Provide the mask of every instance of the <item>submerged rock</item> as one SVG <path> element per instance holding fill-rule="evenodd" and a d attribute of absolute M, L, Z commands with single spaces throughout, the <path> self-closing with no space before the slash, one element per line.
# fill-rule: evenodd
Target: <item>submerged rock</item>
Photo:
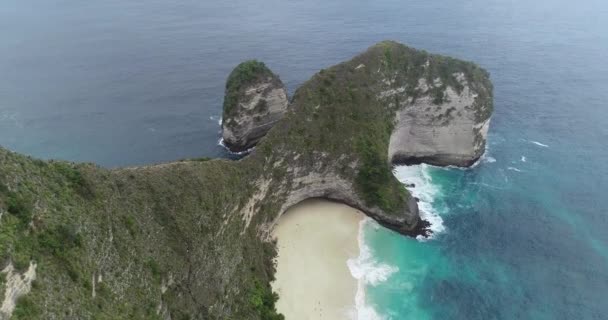
<path fill-rule="evenodd" d="M 246 150 L 254 146 L 272 127 L 277 121 L 281 119 L 287 110 L 288 104 L 287 93 L 285 87 L 279 78 L 261 62 L 251 60 L 239 64 L 231 73 L 227 81 L 223 109 L 223 120 L 222 127 L 224 143 L 231 151 L 238 152 Z"/>

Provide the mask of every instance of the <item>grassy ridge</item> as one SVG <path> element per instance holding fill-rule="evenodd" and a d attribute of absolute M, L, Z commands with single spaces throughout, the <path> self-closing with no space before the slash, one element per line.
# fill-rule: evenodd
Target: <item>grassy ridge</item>
<path fill-rule="evenodd" d="M 162 318 L 157 313 L 159 306 L 169 311 L 174 318 L 196 318 L 223 319 L 229 313 L 236 319 L 279 319 L 271 312 L 252 300 L 263 292 L 264 306 L 271 305 L 268 284 L 274 273 L 274 267 L 270 259 L 275 254 L 272 243 L 261 242 L 253 229 L 243 233 L 244 224 L 239 218 L 224 225 L 225 212 L 244 203 L 253 189 L 242 166 L 225 160 L 190 161 L 161 166 L 110 171 L 91 165 L 77 165 L 65 162 L 43 162 L 0 149 L 0 207 L 3 213 L 0 225 L 0 247 L 2 268 L 10 261 L 22 273 L 32 260 L 36 262 L 38 276 L 31 293 L 19 300 L 13 319 L 46 318 L 50 316 L 109 319 L 135 318 L 144 319 Z M 41 309 L 39 301 L 52 302 Z M 163 294 L 163 286 L 170 287 Z"/>

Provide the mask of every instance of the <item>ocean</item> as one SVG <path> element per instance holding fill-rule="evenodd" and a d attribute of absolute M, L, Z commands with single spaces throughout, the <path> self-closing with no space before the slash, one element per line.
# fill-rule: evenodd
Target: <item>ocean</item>
<path fill-rule="evenodd" d="M 44 0 L 4 0 L 0 12 L 0 145 L 36 157 L 95 162 L 107 167 L 147 164 L 199 156 L 231 157 L 218 143 L 224 83 L 230 70 L 243 59 L 255 58 L 263 61 L 282 78 L 291 93 L 318 70 L 347 59 L 380 40 L 393 39 L 417 48 L 474 61 L 489 71 L 495 87 L 495 105 L 486 154 L 474 168 L 398 167 L 394 172 L 400 180 L 416 184 L 412 192 L 421 198 L 420 206 L 433 223 L 434 237 L 427 240 L 405 238 L 367 221 L 362 228 L 359 267 L 366 268 L 357 299 L 362 319 L 608 319 L 608 196 L 608 52 L 608 3 L 598 0 L 567 1 L 563 0 L 381 0 L 203 1 L 117 0 L 95 1 Z"/>

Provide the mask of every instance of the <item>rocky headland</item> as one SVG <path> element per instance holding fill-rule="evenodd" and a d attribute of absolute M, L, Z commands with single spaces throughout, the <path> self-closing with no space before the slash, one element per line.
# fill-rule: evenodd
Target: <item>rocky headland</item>
<path fill-rule="evenodd" d="M 224 139 L 237 150 L 257 146 L 242 161 L 196 159 L 156 165 L 108 170 L 95 165 L 53 161 L 42 161 L 0 149 L 0 271 L 0 318 L 31 319 L 95 318 L 198 319 L 281 319 L 274 309 L 276 298 L 269 285 L 274 275 L 273 257 L 277 254 L 270 234 L 279 216 L 293 205 L 310 198 L 327 198 L 355 207 L 385 226 L 406 235 L 425 234 L 425 222 L 421 220 L 415 200 L 392 174 L 392 164 L 424 162 L 441 165 L 470 165 L 483 154 L 492 108 L 492 86 L 487 72 L 472 63 L 424 52 L 390 41 L 380 42 L 351 60 L 318 72 L 295 92 L 290 104 L 281 82 L 268 70 L 241 79 L 239 66 L 229 78 L 224 109 Z M 230 82 L 235 72 L 240 84 L 232 92 Z"/>

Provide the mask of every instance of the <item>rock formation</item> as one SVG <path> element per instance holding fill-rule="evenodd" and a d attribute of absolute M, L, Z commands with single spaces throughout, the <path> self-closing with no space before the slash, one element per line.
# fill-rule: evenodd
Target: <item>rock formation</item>
<path fill-rule="evenodd" d="M 492 89 L 487 72 L 471 63 L 419 51 L 388 40 L 378 44 L 350 60 L 319 72 L 297 90 L 287 111 L 259 113 L 269 123 L 284 113 L 251 153 L 240 161 L 196 159 L 157 165 L 109 170 L 90 164 L 76 164 L 59 161 L 41 161 L 0 149 L 0 270 L 13 270 L 12 276 L 0 273 L 0 297 L 15 296 L 14 275 L 27 275 L 28 266 L 36 266 L 36 279 L 11 308 L 3 308 L 19 319 L 108 318 L 183 319 L 280 319 L 274 309 L 275 298 L 269 285 L 274 273 L 273 258 L 276 249 L 268 237 L 279 216 L 291 206 L 313 196 L 342 202 L 357 208 L 386 227 L 406 235 L 425 234 L 426 223 L 420 219 L 416 201 L 392 174 L 393 161 L 464 165 L 469 164 L 482 154 L 492 107 Z M 241 75 L 229 81 L 227 93 L 226 127 L 245 128 L 238 136 L 244 139 L 239 148 L 246 148 L 264 134 L 254 129 L 256 106 L 264 99 L 268 105 L 280 100 L 275 110 L 286 107 L 284 91 L 275 78 L 256 63 L 236 73 Z"/>
<path fill-rule="evenodd" d="M 222 127 L 224 144 L 232 151 L 237 152 L 246 150 L 254 146 L 287 111 L 288 103 L 287 92 L 279 77 L 274 74 L 261 62 L 251 60 L 239 64 L 231 73 L 227 81 L 223 110 L 223 118 Z"/>
<path fill-rule="evenodd" d="M 413 164 L 422 162 L 442 166 L 452 165 L 459 166 L 470 166 L 484 153 L 492 106 L 492 100 L 487 98 L 491 93 L 492 87 L 490 82 L 477 82 L 467 78 L 463 72 L 452 73 L 455 82 L 446 84 L 439 78 L 435 78 L 431 83 L 422 77 L 416 87 L 416 99 L 409 98 L 403 89 L 399 88 L 389 94 L 401 95 L 401 101 L 408 101 L 397 111 L 396 118 L 397 122 L 396 128 L 391 136 L 389 148 L 389 157 L 394 163 Z"/>

